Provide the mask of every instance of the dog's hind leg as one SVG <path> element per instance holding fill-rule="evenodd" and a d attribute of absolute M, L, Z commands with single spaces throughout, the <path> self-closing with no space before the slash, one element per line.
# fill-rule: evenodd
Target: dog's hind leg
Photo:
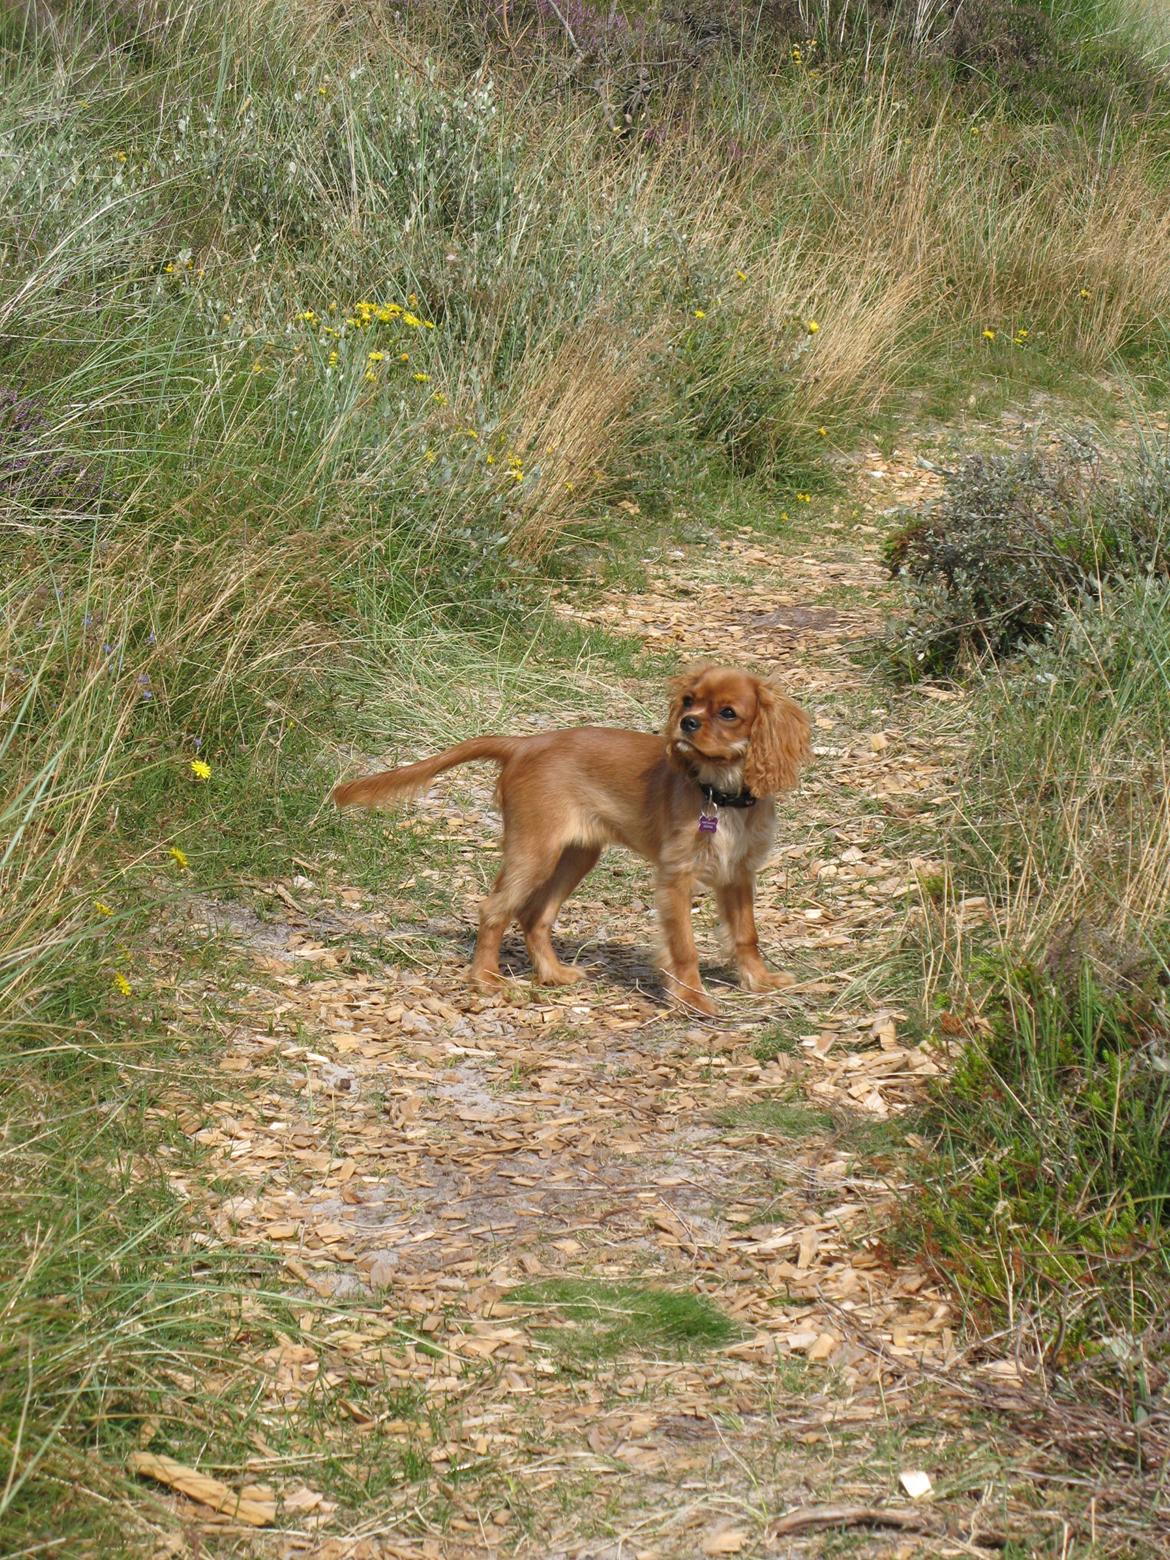
<path fill-rule="evenodd" d="M 550 877 L 535 890 L 521 909 L 519 916 L 538 982 L 549 984 L 568 984 L 584 979 L 584 973 L 576 967 L 564 964 L 557 955 L 551 940 L 551 929 L 563 903 L 597 862 L 601 853 L 600 847 L 573 845 L 563 851 Z"/>
<path fill-rule="evenodd" d="M 491 892 L 481 903 L 478 936 L 470 973 L 472 984 L 487 988 L 500 983 L 499 952 L 502 938 L 512 921 L 522 917 L 527 905 L 543 892 L 556 875 L 562 852 L 559 844 L 540 837 L 531 829 L 518 839 L 515 825 L 506 831 L 503 865 Z"/>

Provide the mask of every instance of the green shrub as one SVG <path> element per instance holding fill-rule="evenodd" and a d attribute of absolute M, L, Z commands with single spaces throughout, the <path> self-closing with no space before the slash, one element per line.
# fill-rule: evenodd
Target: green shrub
<path fill-rule="evenodd" d="M 1098 601 L 1107 581 L 1165 574 L 1170 564 L 1170 460 L 1165 449 L 1142 447 L 1128 469 L 1117 476 L 1106 471 L 1100 451 L 1091 442 L 1066 440 L 1061 450 L 1043 456 L 1033 449 L 1006 455 L 971 455 L 947 476 L 942 496 L 933 506 L 909 519 L 887 542 L 884 556 L 892 573 L 906 581 L 909 613 L 898 625 L 891 645 L 895 663 L 910 675 L 953 674 L 985 656 L 1001 657 L 1042 639 L 1067 610 Z"/>
<path fill-rule="evenodd" d="M 1063 1359 L 1100 1352 L 1104 1375 L 1120 1358 L 1113 1344 L 1159 1325 L 1170 1268 L 1170 818 L 1170 588 L 1162 580 L 1142 579 L 1104 590 L 1099 606 L 1061 618 L 1051 641 L 985 676 L 975 688 L 967 760 L 947 841 L 947 904 L 924 904 L 933 962 L 945 969 L 947 1008 L 970 1015 L 969 1035 L 934 1103 L 942 1157 L 921 1166 L 927 1190 L 909 1220 L 945 1272 L 973 1297 L 1023 1319 Z M 984 927 L 965 925 L 956 903 L 973 894 L 984 896 L 993 913 Z"/>

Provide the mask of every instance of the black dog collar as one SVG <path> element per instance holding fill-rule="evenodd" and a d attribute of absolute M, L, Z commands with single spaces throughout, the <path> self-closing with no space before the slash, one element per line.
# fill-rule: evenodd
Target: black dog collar
<path fill-rule="evenodd" d="M 743 808 L 749 808 L 756 805 L 758 798 L 746 789 L 738 793 L 729 793 L 705 784 L 700 784 L 700 789 L 706 801 L 718 807 Z"/>

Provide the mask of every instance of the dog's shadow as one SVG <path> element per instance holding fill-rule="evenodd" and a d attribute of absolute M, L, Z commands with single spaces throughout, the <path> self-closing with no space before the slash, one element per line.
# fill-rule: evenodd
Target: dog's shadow
<path fill-rule="evenodd" d="M 585 978 L 580 989 L 585 993 L 594 982 L 602 981 L 665 1006 L 668 999 L 661 970 L 643 947 L 596 937 L 584 938 L 558 937 L 553 940 L 563 962 L 583 970 Z M 533 973 L 530 957 L 521 936 L 514 931 L 503 939 L 500 952 L 500 969 L 506 978 L 531 980 Z M 715 986 L 735 984 L 734 972 L 722 961 L 700 961 L 701 974 Z M 470 964 L 476 944 L 475 931 L 468 930 L 450 939 L 454 951 L 464 964 Z"/>

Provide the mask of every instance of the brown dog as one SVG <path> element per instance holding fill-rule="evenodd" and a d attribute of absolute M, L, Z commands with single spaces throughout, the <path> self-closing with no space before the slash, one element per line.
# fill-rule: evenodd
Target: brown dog
<path fill-rule="evenodd" d="M 701 665 L 676 679 L 665 735 L 587 727 L 521 737 L 482 736 L 462 742 L 433 758 L 334 787 L 332 795 L 338 806 L 388 803 L 424 789 L 441 773 L 459 764 L 484 759 L 501 764 L 498 793 L 504 823 L 503 864 L 492 892 L 483 900 L 471 978 L 480 987 L 498 983 L 501 937 L 515 918 L 521 923 L 538 981 L 565 984 L 582 978 L 582 971 L 559 960 L 549 934 L 561 905 L 596 863 L 605 844 L 623 844 L 652 863 L 657 871 L 656 896 L 669 990 L 687 1005 L 709 1015 L 716 1010 L 701 983 L 691 923 L 691 902 L 697 884 L 713 887 L 745 987 L 758 992 L 784 984 L 784 978 L 768 972 L 760 956 L 753 909 L 754 878 L 775 837 L 775 794 L 794 786 L 809 751 L 809 721 L 799 706 L 768 683 L 741 671 Z"/>

